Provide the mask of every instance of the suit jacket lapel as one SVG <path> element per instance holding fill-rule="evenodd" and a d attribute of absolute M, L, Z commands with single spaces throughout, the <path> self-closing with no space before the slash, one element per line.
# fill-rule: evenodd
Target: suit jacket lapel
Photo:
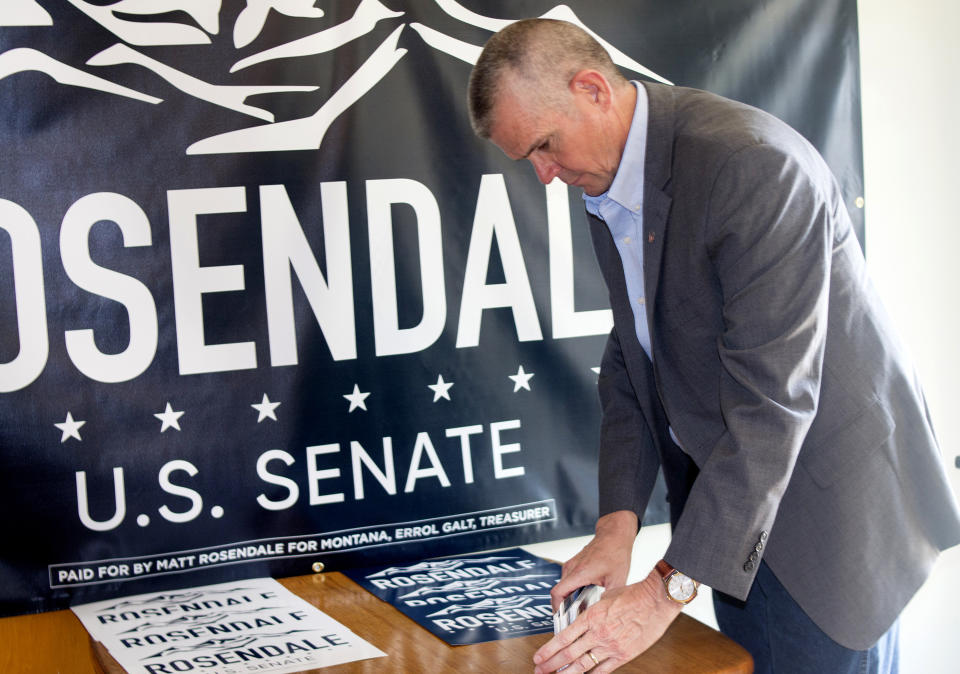
<path fill-rule="evenodd" d="M 643 218 L 644 236 L 644 263 L 645 309 L 651 336 L 651 350 L 656 348 L 654 312 L 658 296 L 661 263 L 663 255 L 667 222 L 672 200 L 664 191 L 670 179 L 674 121 L 674 105 L 672 88 L 665 85 L 644 84 L 648 94 L 648 123 L 644 172 Z"/>

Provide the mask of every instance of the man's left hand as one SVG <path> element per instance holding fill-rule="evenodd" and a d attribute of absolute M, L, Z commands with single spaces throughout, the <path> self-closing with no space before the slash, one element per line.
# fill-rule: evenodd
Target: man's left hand
<path fill-rule="evenodd" d="M 535 674 L 545 674 L 567 667 L 564 671 L 570 674 L 588 671 L 603 674 L 610 672 L 641 654 L 660 638 L 682 609 L 682 605 L 668 598 L 660 576 L 654 569 L 643 581 L 605 592 L 601 600 L 589 608 L 570 625 L 539 649 L 534 656 Z"/>

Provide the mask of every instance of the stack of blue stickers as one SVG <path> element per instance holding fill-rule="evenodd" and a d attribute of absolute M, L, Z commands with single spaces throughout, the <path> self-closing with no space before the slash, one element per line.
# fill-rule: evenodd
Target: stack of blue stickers
<path fill-rule="evenodd" d="M 595 585 L 587 585 L 579 588 L 568 595 L 562 602 L 553 617 L 554 623 L 554 632 L 558 633 L 564 629 L 588 608 L 600 599 L 604 591 L 603 587 Z"/>
<path fill-rule="evenodd" d="M 372 593 L 395 606 L 402 612 L 451 645 L 464 645 L 554 631 L 549 591 L 560 578 L 561 567 L 516 548 L 495 552 L 435 559 L 405 565 L 369 567 L 344 571 L 346 575 Z"/>

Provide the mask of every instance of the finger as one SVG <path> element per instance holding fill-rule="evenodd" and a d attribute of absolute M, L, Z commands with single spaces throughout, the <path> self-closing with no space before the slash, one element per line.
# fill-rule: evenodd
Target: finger
<path fill-rule="evenodd" d="M 566 584 L 560 581 L 550 590 L 551 602 L 552 611 L 556 612 L 565 598 L 573 588 L 568 590 Z"/>
<path fill-rule="evenodd" d="M 586 644 L 576 653 L 567 650 L 566 657 L 558 659 L 556 663 L 552 662 L 556 655 L 567 649 L 585 633 L 587 628 L 586 621 L 575 621 L 541 647 L 534 655 L 534 663 L 538 665 L 542 664 L 553 665 L 553 669 L 548 669 L 544 671 L 554 671 L 563 665 L 568 663 L 585 650 Z"/>
<path fill-rule="evenodd" d="M 582 565 L 581 555 L 583 555 L 586 551 L 585 547 L 578 555 L 565 562 L 561 567 L 561 576 L 565 577 L 574 574 Z"/>
<path fill-rule="evenodd" d="M 613 671 L 626 662 L 626 660 L 620 660 L 613 656 L 607 657 L 604 653 L 602 648 L 595 647 L 587 651 L 580 657 L 576 661 L 579 666 L 588 667 L 583 671 L 589 671 L 593 674 L 608 674 Z"/>
<path fill-rule="evenodd" d="M 577 659 L 577 663 L 584 668 L 583 671 L 590 671 L 597 667 L 602 661 L 602 659 L 594 653 L 591 658 L 592 651 L 587 651 Z"/>
<path fill-rule="evenodd" d="M 579 579 L 579 575 L 572 575 L 561 578 L 550 591 L 551 599 L 551 604 L 554 611 L 558 609 L 560 604 L 566 596 L 584 584 Z"/>
<path fill-rule="evenodd" d="M 552 659 L 544 663 L 542 667 L 534 671 L 539 672 L 562 672 L 569 674 L 575 674 L 579 672 L 586 672 L 590 671 L 599 672 L 598 666 L 602 661 L 601 657 L 596 656 L 596 661 L 590 655 L 590 651 L 585 651 L 575 657 L 568 657 L 566 651 L 563 651 Z"/>
<path fill-rule="evenodd" d="M 556 592 L 561 599 L 577 588 L 593 583 L 597 581 L 596 573 L 592 571 L 589 567 L 577 567 L 563 574 L 559 580 L 551 591 L 551 596 Z"/>

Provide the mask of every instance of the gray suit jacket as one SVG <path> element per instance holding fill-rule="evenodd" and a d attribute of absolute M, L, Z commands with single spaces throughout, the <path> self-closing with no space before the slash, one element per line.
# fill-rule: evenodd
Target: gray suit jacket
<path fill-rule="evenodd" d="M 804 610 L 830 637 L 849 648 L 864 649 L 880 638 L 927 576 L 939 551 L 960 542 L 960 515 L 947 481 L 921 389 L 870 282 L 838 185 L 817 151 L 790 127 L 761 111 L 700 91 L 645 83 L 650 98 L 643 199 L 645 305 L 651 333 L 653 365 L 638 343 L 619 256 L 606 225 L 590 216 L 595 251 L 609 291 L 615 322 L 604 353 L 599 385 L 603 413 L 599 474 L 601 515 L 625 508 L 643 514 L 659 465 L 663 465 L 674 515 L 673 539 L 664 558 L 675 567 L 715 589 L 742 599 L 748 594 L 761 556 Z M 683 451 L 671 441 L 671 427 Z"/>

